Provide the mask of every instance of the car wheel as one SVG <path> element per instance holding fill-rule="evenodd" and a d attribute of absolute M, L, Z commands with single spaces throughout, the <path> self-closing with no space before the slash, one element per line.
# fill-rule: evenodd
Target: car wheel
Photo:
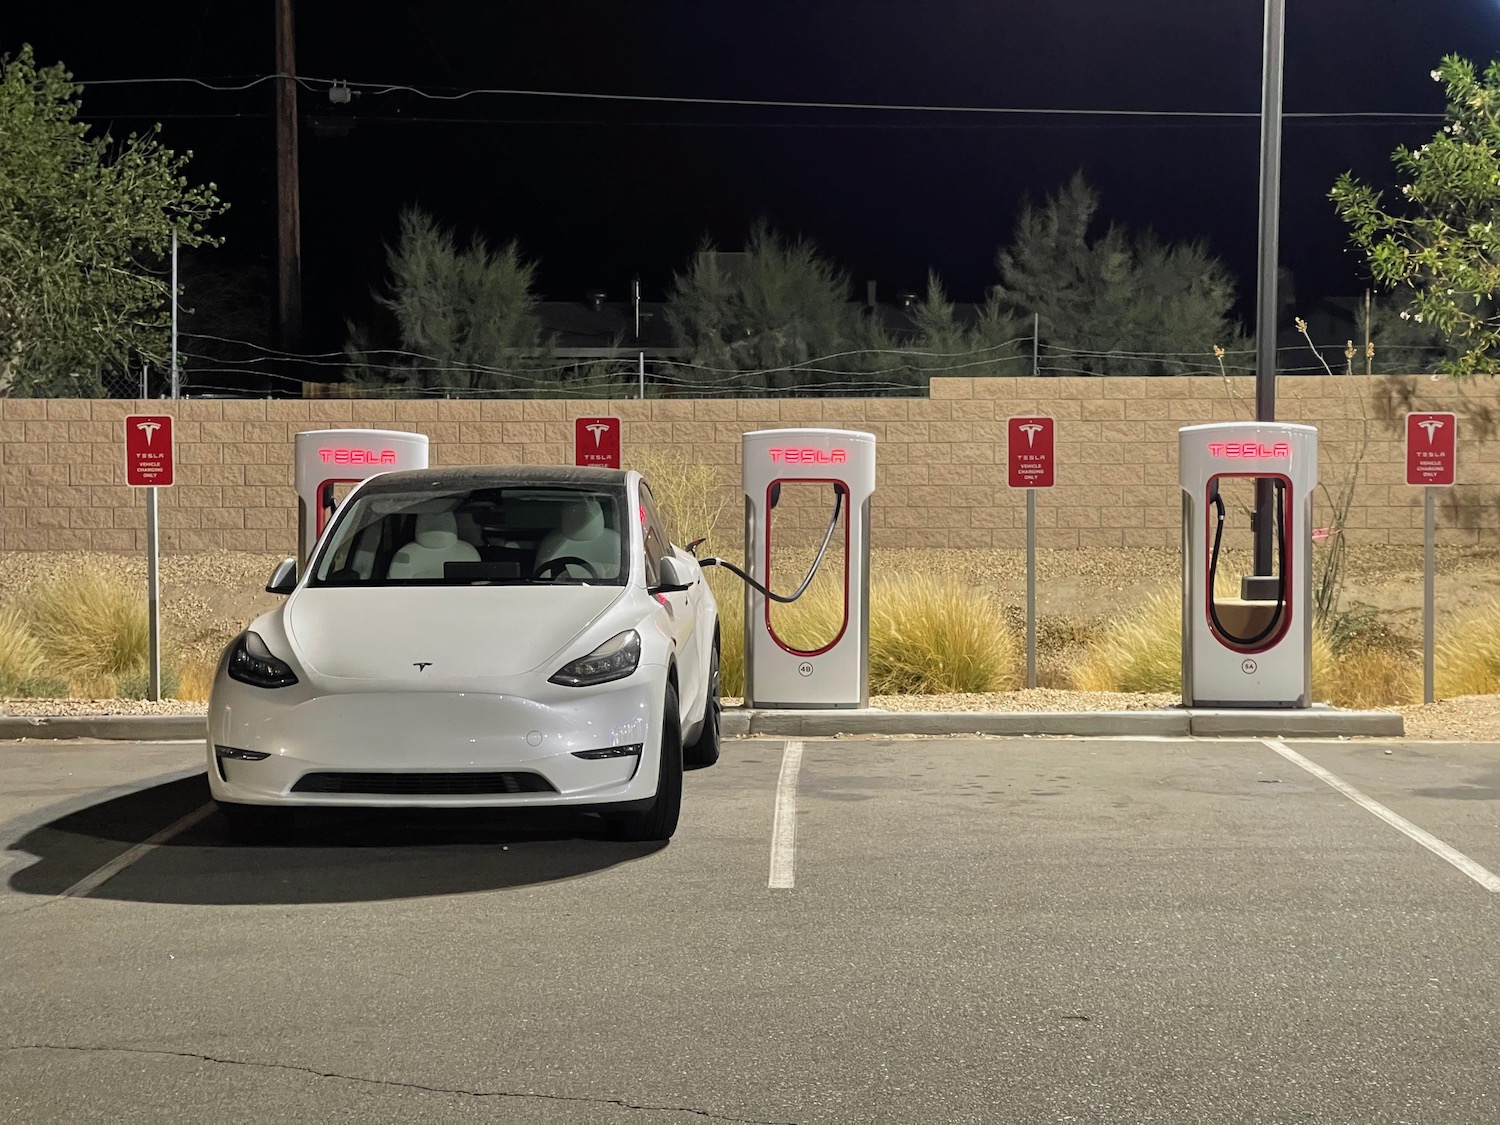
<path fill-rule="evenodd" d="M 716 636 L 711 653 L 707 691 L 702 729 L 694 742 L 684 748 L 684 763 L 690 767 L 706 767 L 714 764 L 720 756 L 721 731 L 720 662 L 720 643 Z"/>
<path fill-rule="evenodd" d="M 280 808 L 223 802 L 218 802 L 218 810 L 227 822 L 230 837 L 234 842 L 244 844 L 259 844 L 280 842 L 288 836 L 293 824 L 293 810 Z"/>
<path fill-rule="evenodd" d="M 683 786 L 683 754 L 676 687 L 669 683 L 666 689 L 656 796 L 648 808 L 640 812 L 619 814 L 609 818 L 607 822 L 614 838 L 627 841 L 667 841 L 675 832 L 679 818 Z"/>

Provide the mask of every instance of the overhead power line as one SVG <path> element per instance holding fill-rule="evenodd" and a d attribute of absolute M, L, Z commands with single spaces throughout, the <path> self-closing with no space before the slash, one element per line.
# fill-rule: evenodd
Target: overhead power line
<path fill-rule="evenodd" d="M 434 101 L 457 101 L 480 96 L 535 98 L 720 107 L 899 113 L 1130 118 L 1259 119 L 1259 111 L 992 106 L 706 97 L 513 88 L 424 88 L 400 83 L 366 83 L 279 73 L 259 76 L 247 82 L 219 86 L 209 80 L 184 77 L 141 78 L 76 81 L 81 87 L 186 83 L 219 92 L 239 92 L 263 83 L 289 77 L 311 92 L 324 92 L 337 86 L 376 97 L 403 92 Z M 1287 119 L 1442 119 L 1445 114 L 1392 111 L 1311 111 L 1284 113 Z"/>

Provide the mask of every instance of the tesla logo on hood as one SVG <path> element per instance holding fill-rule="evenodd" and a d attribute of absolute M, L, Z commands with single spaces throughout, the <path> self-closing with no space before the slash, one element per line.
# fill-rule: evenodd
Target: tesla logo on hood
<path fill-rule="evenodd" d="M 413 665 L 419 672 L 424 672 L 427 668 L 432 666 L 432 662 L 414 662 Z"/>
<path fill-rule="evenodd" d="M 372 450 L 356 448 L 325 448 L 318 451 L 323 463 L 366 465 L 397 464 L 397 453 L 394 449 Z"/>

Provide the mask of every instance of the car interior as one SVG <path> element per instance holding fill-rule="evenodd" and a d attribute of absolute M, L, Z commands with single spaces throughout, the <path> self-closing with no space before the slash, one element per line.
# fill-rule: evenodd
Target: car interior
<path fill-rule="evenodd" d="M 384 494 L 358 498 L 340 521 L 314 572 L 314 585 L 433 584 L 499 584 L 535 581 L 623 584 L 625 574 L 619 498 L 608 492 L 527 486 L 489 488 L 445 496 Z"/>

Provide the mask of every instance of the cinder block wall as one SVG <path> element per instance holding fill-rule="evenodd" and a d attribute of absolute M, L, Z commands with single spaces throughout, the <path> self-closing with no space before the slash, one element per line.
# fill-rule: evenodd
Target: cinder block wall
<path fill-rule="evenodd" d="M 172 412 L 177 422 L 178 483 L 161 494 L 163 549 L 291 552 L 296 542 L 291 435 L 312 428 L 369 427 L 416 430 L 429 435 L 434 465 L 571 462 L 574 417 L 608 414 L 622 418 L 625 462 L 646 450 L 681 451 L 717 469 L 726 492 L 736 485 L 740 433 L 755 428 L 809 425 L 864 429 L 878 437 L 879 485 L 871 523 L 876 547 L 1018 548 L 1024 543 L 1024 498 L 1005 487 L 1004 419 L 1016 413 L 1044 413 L 1057 419 L 1058 486 L 1038 498 L 1039 541 L 1043 547 L 1172 547 L 1179 541 L 1180 503 L 1176 479 L 1177 429 L 1186 424 L 1252 417 L 1252 379 L 1178 378 L 937 379 L 926 399 L 687 400 L 597 401 L 186 400 L 174 402 L 0 399 L 0 550 L 144 550 L 144 497 L 123 484 L 123 417 L 130 412 Z M 1351 540 L 1370 545 L 1421 541 L 1421 490 L 1405 486 L 1400 418 L 1407 409 L 1460 410 L 1459 487 L 1445 491 L 1439 510 L 1440 541 L 1455 544 L 1500 543 L 1500 435 L 1486 439 L 1476 420 L 1499 404 L 1494 382 L 1401 377 L 1282 377 L 1278 382 L 1278 417 L 1320 427 L 1320 473 L 1330 492 L 1317 496 L 1318 522 L 1328 523 L 1331 503 L 1353 471 L 1358 479 L 1346 527 Z"/>

